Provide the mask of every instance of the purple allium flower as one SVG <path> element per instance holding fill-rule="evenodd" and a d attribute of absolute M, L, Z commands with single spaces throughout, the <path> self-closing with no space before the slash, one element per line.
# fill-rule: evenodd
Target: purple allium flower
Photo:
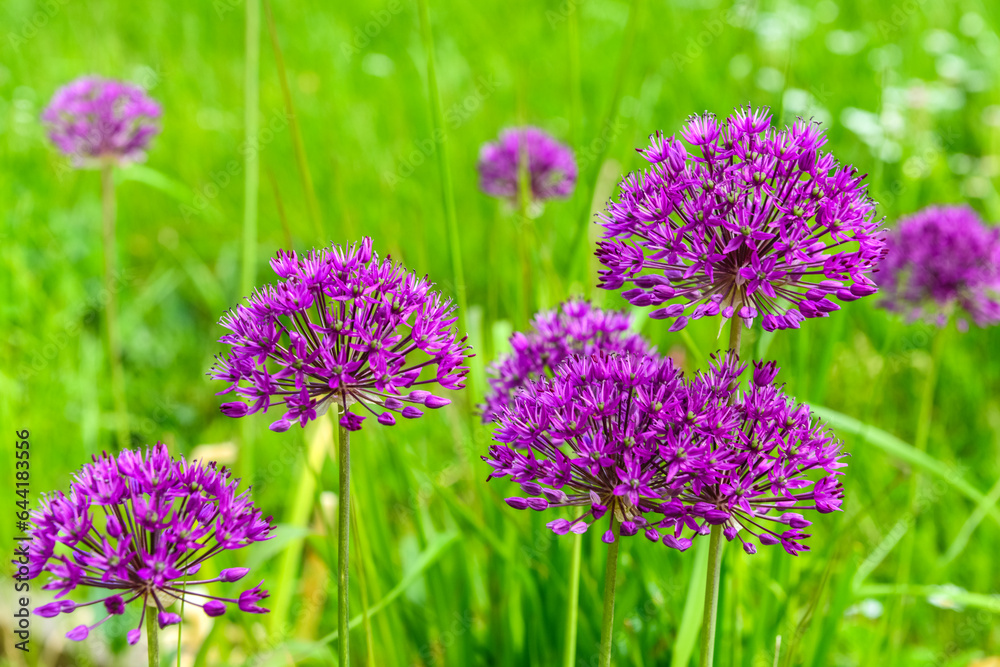
<path fill-rule="evenodd" d="M 630 536 L 645 528 L 647 537 L 658 540 L 658 534 L 646 515 L 655 511 L 667 499 L 679 493 L 684 477 L 666 470 L 657 454 L 658 434 L 669 430 L 675 418 L 685 432 L 701 428 L 684 420 L 686 406 L 677 398 L 684 396 L 683 378 L 670 359 L 651 355 L 600 353 L 589 356 L 571 356 L 556 368 L 552 379 L 544 377 L 526 383 L 497 417 L 498 424 L 494 437 L 497 442 L 483 458 L 493 469 L 488 478 L 511 477 L 527 497 L 509 497 L 506 503 L 515 508 L 541 510 L 553 507 L 575 507 L 577 516 L 552 521 L 548 525 L 556 534 L 581 533 L 610 510 L 621 523 L 621 535 Z"/>
<path fill-rule="evenodd" d="M 255 601 L 267 596 L 258 586 L 236 598 L 217 597 L 190 589 L 215 582 L 235 582 L 248 572 L 243 568 L 224 569 L 217 577 L 195 577 L 204 563 L 215 555 L 269 539 L 274 528 L 253 504 L 247 491 L 237 492 L 239 480 L 229 480 L 229 472 L 214 465 L 171 458 L 164 444 L 150 448 L 97 457 L 76 473 L 68 495 L 61 492 L 41 497 L 40 508 L 31 512 L 28 578 L 47 572 L 53 577 L 42 589 L 57 591 L 56 600 L 34 609 L 39 616 L 48 617 L 101 603 L 108 614 L 92 626 L 80 625 L 67 634 L 68 639 L 81 640 L 112 616 L 123 614 L 127 604 L 137 601 L 144 609 L 156 609 L 160 628 L 181 622 L 180 616 L 165 610 L 178 599 L 203 608 L 210 617 L 223 614 L 228 602 L 247 612 L 264 613 L 266 608 L 244 605 L 244 596 L 252 595 Z M 107 597 L 79 604 L 62 598 L 79 586 L 99 588 Z M 143 619 L 128 635 L 130 645 L 139 641 Z"/>
<path fill-rule="evenodd" d="M 630 319 L 628 314 L 619 311 L 603 310 L 579 299 L 570 299 L 554 309 L 537 313 L 532 322 L 532 330 L 527 333 L 515 332 L 510 338 L 512 353 L 500 358 L 488 368 L 490 388 L 486 395 L 482 418 L 484 423 L 494 420 L 511 401 L 514 394 L 526 381 L 549 375 L 567 357 L 577 354 L 588 356 L 602 351 L 609 353 L 628 352 L 644 355 L 654 350 L 648 342 L 638 334 L 628 334 Z"/>
<path fill-rule="evenodd" d="M 573 191 L 577 177 L 577 167 L 572 150 L 539 128 L 529 126 L 504 130 L 496 143 L 485 143 L 481 149 L 478 164 L 481 189 L 491 196 L 517 200 L 519 187 L 518 172 L 523 152 L 527 154 L 527 168 L 533 200 L 541 202 L 547 199 L 568 197 Z"/>
<path fill-rule="evenodd" d="M 280 251 L 270 264 L 280 280 L 255 292 L 219 322 L 231 332 L 219 340 L 233 347 L 230 355 L 218 358 L 211 376 L 231 383 L 221 394 L 232 392 L 254 402 L 249 406 L 239 400 L 221 405 L 226 416 L 239 417 L 282 404 L 285 414 L 269 428 L 284 432 L 296 421 L 302 426 L 326 411 L 332 401 L 342 408 L 341 426 L 358 431 L 365 417 L 346 411 L 353 404 L 361 405 L 385 425 L 395 424 L 394 412 L 408 419 L 423 415 L 417 404 L 434 410 L 451 402 L 428 391 L 434 385 L 451 390 L 463 389 L 468 367 L 461 365 L 472 355 L 464 337 L 459 339 L 452 325 L 457 321 L 454 304 L 432 288 L 432 284 L 373 252 L 370 237 L 355 245 L 316 250 L 300 258 L 293 252 Z"/>
<path fill-rule="evenodd" d="M 554 520 L 547 525 L 556 533 L 581 532 L 611 511 L 621 523 L 621 535 L 630 536 L 642 530 L 647 538 L 684 551 L 692 543 L 683 533 L 708 534 L 712 525 L 723 524 L 727 540 L 739 538 L 749 554 L 757 549 L 743 535 L 754 534 L 762 544 L 781 544 L 791 554 L 804 550 L 802 529 L 810 524 L 798 512 L 813 509 L 823 513 L 840 509 L 842 494 L 837 470 L 845 465 L 840 447 L 820 424 L 811 422 L 808 406 L 794 404 L 773 382 L 778 370 L 774 364 L 756 364 L 749 391 L 740 392 L 735 381 L 744 370 L 734 353 L 713 361 L 708 370 L 686 381 L 669 359 L 625 353 L 570 357 L 555 370 L 554 377 L 528 381 L 499 416 L 495 440 L 484 460 L 492 467 L 489 479 L 508 476 L 521 486 L 524 495 L 506 499 L 516 509 L 544 510 L 553 507 L 576 507 L 576 516 Z"/>
<path fill-rule="evenodd" d="M 743 372 L 735 353 L 714 361 L 707 373 L 699 374 L 690 385 L 691 394 L 706 397 L 705 412 L 708 423 L 716 421 L 716 434 L 722 437 L 701 442 L 669 437 L 658 446 L 661 459 L 669 466 L 686 464 L 689 478 L 682 493 L 661 506 L 666 519 L 658 527 L 672 532 L 673 539 L 680 541 L 684 528 L 692 528 L 697 535 L 709 533 L 709 525 L 724 525 L 723 533 L 728 540 L 739 539 L 748 554 L 756 553 L 756 546 L 744 536 L 754 535 L 762 545 L 779 544 L 792 556 L 809 549 L 801 541 L 809 536 L 800 531 L 811 524 L 799 512 L 812 509 L 824 514 L 840 509 L 843 495 L 838 469 L 846 466 L 840 444 L 821 423 L 812 419 L 808 405 L 797 404 L 772 383 L 779 369 L 774 363 L 755 363 L 748 391 L 740 391 L 732 381 Z M 721 430 L 734 422 L 737 426 L 726 433 Z M 726 410 L 735 413 L 722 418 Z"/>
<path fill-rule="evenodd" d="M 596 254 L 607 268 L 601 272 L 600 286 L 613 291 L 631 283 L 622 296 L 636 306 L 660 306 L 651 317 L 674 319 L 670 330 L 680 330 L 692 319 L 721 314 L 723 318 L 740 317 L 749 323 L 760 314 L 765 330 L 796 328 L 804 318 L 824 316 L 840 307 L 828 297 L 851 301 L 877 291 L 869 276 L 884 253 L 885 245 L 872 201 L 855 169 L 840 166 L 831 154 L 820 152 L 826 140 L 818 124 L 800 121 L 782 131 L 772 128 L 768 110 L 746 107 L 720 123 L 712 114 L 692 117 L 680 136 L 697 150 L 690 152 L 678 138 L 654 134 L 648 147 L 640 152 L 651 168 L 625 176 L 620 183 L 620 201 L 610 201 L 598 221 L 606 230 Z"/>
<path fill-rule="evenodd" d="M 882 304 L 890 310 L 903 313 L 911 319 L 923 319 L 943 325 L 956 309 L 963 311 L 979 326 L 986 327 L 1000 323 L 1000 230 L 986 226 L 972 209 L 966 206 L 931 206 L 900 220 L 896 228 L 889 233 L 887 239 L 889 252 L 883 264 L 879 282 L 886 296 Z M 959 316 L 958 325 L 963 329 L 968 327 L 964 317 Z"/>
<path fill-rule="evenodd" d="M 160 130 L 157 120 L 162 114 L 160 105 L 148 96 L 142 88 L 125 82 L 88 76 L 80 78 L 57 90 L 41 117 L 49 129 L 49 137 L 59 150 L 72 158 L 74 165 L 78 167 L 98 166 L 105 161 L 121 164 L 143 160 L 150 141 Z"/>

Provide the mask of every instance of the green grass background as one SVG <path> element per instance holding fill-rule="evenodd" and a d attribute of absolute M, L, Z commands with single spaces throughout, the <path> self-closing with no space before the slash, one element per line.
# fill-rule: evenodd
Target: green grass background
<path fill-rule="evenodd" d="M 738 103 L 768 104 L 786 123 L 800 114 L 824 120 L 834 154 L 869 174 L 872 192 L 889 222 L 932 202 L 968 202 L 990 221 L 998 220 L 1000 10 L 989 2 L 685 2 L 601 0 L 478 2 L 431 0 L 430 15 L 468 302 L 464 318 L 477 354 L 465 402 L 389 429 L 370 424 L 353 439 L 353 479 L 358 521 L 352 564 L 352 610 L 374 609 L 351 635 L 355 665 L 558 665 L 563 658 L 570 543 L 543 528 L 550 515 L 514 511 L 502 504 L 510 483 L 485 481 L 489 430 L 478 425 L 468 406 L 482 398 L 484 365 L 506 349 L 505 338 L 532 310 L 576 293 L 619 307 L 619 296 L 595 291 L 591 212 L 612 194 L 619 175 L 642 164 L 635 150 L 657 128 L 672 134 L 693 111 L 727 113 Z M 5 0 L 0 10 L 0 282 L 3 518 L 0 539 L 5 554 L 13 543 L 13 430 L 30 429 L 33 495 L 67 486 L 72 472 L 92 453 L 113 448 L 114 424 L 102 337 L 99 178 L 95 171 L 72 171 L 47 143 L 38 116 L 57 86 L 88 72 L 145 84 L 164 107 L 163 128 L 144 166 L 119 173 L 119 259 L 126 271 L 121 300 L 128 398 L 135 445 L 164 440 L 175 454 L 206 451 L 232 464 L 246 432 L 218 412 L 217 385 L 204 375 L 220 347 L 217 318 L 239 299 L 242 196 L 244 5 L 237 0 L 150 3 Z M 880 429 L 833 420 L 851 455 L 845 512 L 816 520 L 809 553 L 793 558 L 772 547 L 750 557 L 731 547 L 724 556 L 717 665 L 772 665 L 777 636 L 783 665 L 966 665 L 999 652 L 1000 426 L 998 332 L 945 332 L 926 455 L 911 448 L 935 329 L 906 323 L 878 308 L 877 295 L 793 331 L 746 334 L 744 350 L 779 360 L 790 394 Z M 265 261 L 290 238 L 296 250 L 371 234 L 377 247 L 455 292 L 417 7 L 409 0 L 275 3 L 274 20 L 326 238 L 318 238 L 297 164 L 266 21 L 261 34 L 261 167 L 257 280 L 270 273 Z M 182 665 L 334 664 L 335 643 L 318 641 L 336 628 L 335 549 L 319 513 L 302 529 L 284 524 L 302 476 L 318 474 L 317 507 L 335 518 L 336 461 L 328 457 L 318 472 L 302 464 L 307 439 L 328 437 L 328 424 L 275 435 L 253 417 L 255 501 L 282 524 L 274 541 L 232 555 L 291 603 L 286 622 L 234 613 L 210 623 L 198 612 L 183 624 Z M 684 554 L 636 538 L 622 543 L 614 651 L 616 665 L 690 665 L 700 619 L 697 569 L 705 544 Z M 475 163 L 480 144 L 520 121 L 541 125 L 576 148 L 582 173 L 574 197 L 550 205 L 528 225 L 478 190 Z M 33 619 L 32 653 L 12 651 L 11 616 L 4 611 L 1 663 L 19 665 L 140 664 L 146 656 L 123 641 L 129 624 L 111 624 L 80 645 L 62 639 L 76 618 Z M 596 664 L 605 553 L 597 530 L 584 539 L 577 665 Z M 689 341 L 641 318 L 644 333 L 694 371 L 720 343 L 715 320 L 689 326 Z M 536 286 L 529 304 L 521 287 L 518 241 L 526 238 Z M 303 556 L 283 575 L 282 551 L 304 536 Z M 905 553 L 913 554 L 907 588 L 895 587 Z M 921 470 L 915 513 L 907 502 L 913 470 Z M 7 569 L 0 594 L 5 611 L 15 603 Z M 164 635 L 164 661 L 177 659 L 173 631 Z M 32 606 L 49 600 L 36 586 Z"/>

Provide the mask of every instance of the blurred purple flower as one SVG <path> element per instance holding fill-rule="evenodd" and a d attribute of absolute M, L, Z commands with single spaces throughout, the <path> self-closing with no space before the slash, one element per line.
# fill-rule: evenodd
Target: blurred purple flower
<path fill-rule="evenodd" d="M 583 300 L 571 299 L 554 309 L 537 313 L 532 322 L 532 330 L 527 333 L 515 332 L 510 338 L 512 352 L 500 358 L 488 368 L 490 388 L 485 397 L 482 418 L 484 423 L 494 420 L 511 401 L 515 393 L 526 381 L 549 375 L 566 358 L 577 353 L 587 356 L 603 351 L 609 353 L 628 352 L 643 355 L 654 350 L 639 334 L 628 334 L 630 319 L 626 313 L 598 308 Z"/>
<path fill-rule="evenodd" d="M 210 616 L 222 615 L 228 602 L 255 613 L 268 612 L 260 606 L 248 607 L 241 602 L 251 592 L 256 601 L 268 595 L 257 587 L 237 598 L 224 598 L 191 591 L 188 587 L 218 582 L 235 582 L 247 573 L 246 568 L 223 569 L 217 577 L 195 578 L 203 563 L 226 550 L 232 550 L 272 538 L 271 517 L 264 518 L 249 498 L 249 491 L 237 492 L 239 480 L 230 481 L 228 470 L 216 468 L 215 464 L 172 459 L 163 443 L 150 448 L 97 457 L 76 473 L 68 495 L 59 492 L 41 498 L 40 508 L 31 512 L 28 573 L 29 579 L 48 571 L 53 579 L 41 588 L 57 591 L 56 600 L 33 610 L 42 618 L 101 603 L 108 614 L 94 624 L 77 626 L 66 635 L 71 640 L 81 640 L 112 616 L 123 614 L 127 604 L 138 601 L 144 618 L 148 608 L 157 610 L 160 628 L 181 622 L 180 616 L 165 610 L 178 599 L 201 608 Z M 61 598 L 79 586 L 98 588 L 106 597 L 80 604 Z M 136 644 L 141 636 L 142 617 L 138 627 L 128 633 L 129 644 Z"/>
<path fill-rule="evenodd" d="M 648 147 L 639 151 L 650 164 L 649 170 L 627 174 L 620 183 L 620 201 L 611 200 L 597 221 L 606 229 L 596 254 L 607 268 L 601 272 L 600 286 L 611 291 L 632 284 L 622 295 L 635 306 L 660 306 L 650 316 L 674 320 L 670 330 L 680 330 L 691 320 L 707 316 L 740 317 L 748 323 L 760 315 L 765 330 L 796 328 L 804 318 L 822 317 L 839 308 L 829 297 L 850 301 L 877 291 L 869 276 L 884 253 L 884 240 L 862 177 L 851 167 L 841 167 L 831 154 L 819 151 L 827 140 L 817 124 L 800 121 L 782 131 L 772 128 L 768 109 L 746 107 L 721 123 L 711 114 L 692 117 L 680 135 L 698 151 L 690 152 L 678 138 L 654 134 Z"/>
<path fill-rule="evenodd" d="M 280 251 L 270 265 L 281 280 L 254 292 L 246 301 L 219 321 L 230 332 L 219 340 L 233 347 L 229 356 L 218 357 L 210 375 L 231 384 L 219 394 L 233 392 L 253 403 L 249 406 L 239 400 L 220 406 L 226 416 L 239 417 L 268 409 L 275 404 L 284 405 L 284 415 L 269 427 L 275 431 L 285 431 L 296 421 L 302 426 L 324 413 L 332 402 L 342 407 L 341 424 L 350 430 L 359 430 L 365 417 L 346 411 L 353 404 L 361 405 L 385 425 L 395 424 L 394 413 L 410 419 L 423 415 L 417 404 L 434 410 L 451 402 L 428 391 L 434 385 L 451 390 L 463 389 L 468 367 L 461 365 L 472 355 L 464 337 L 459 339 L 452 326 L 457 320 L 454 304 L 432 288 L 432 284 L 388 259 L 380 260 L 373 251 L 370 237 L 355 245 L 316 250 L 300 258 L 293 252 Z"/>
<path fill-rule="evenodd" d="M 879 283 L 886 295 L 881 304 L 889 310 L 902 313 L 912 320 L 923 319 L 943 326 L 951 314 L 958 314 L 958 327 L 965 329 L 967 325 L 962 310 L 981 328 L 1000 323 L 1000 230 L 986 225 L 969 206 L 931 206 L 902 219 L 887 238 L 889 252 L 882 266 Z"/>
<path fill-rule="evenodd" d="M 142 161 L 151 139 L 160 131 L 157 121 L 162 113 L 160 105 L 148 96 L 142 88 L 125 82 L 89 76 L 80 78 L 57 90 L 48 107 L 42 112 L 42 118 L 48 129 L 50 139 L 61 152 L 72 158 L 75 167 L 95 167 L 109 161 L 118 164 Z"/>
<path fill-rule="evenodd" d="M 577 178 L 577 166 L 571 149 L 559 142 L 540 128 L 529 126 L 504 130 L 496 143 L 485 143 L 481 149 L 478 164 L 481 188 L 487 194 L 516 201 L 519 189 L 518 170 L 523 154 L 527 155 L 527 167 L 532 199 L 538 202 L 553 198 L 563 198 L 572 194 Z"/>

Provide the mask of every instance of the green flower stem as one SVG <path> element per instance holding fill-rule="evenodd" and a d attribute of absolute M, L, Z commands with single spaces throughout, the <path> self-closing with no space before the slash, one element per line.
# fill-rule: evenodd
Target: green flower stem
<path fill-rule="evenodd" d="M 566 624 L 564 658 L 563 667 L 576 667 L 576 649 L 581 568 L 582 558 L 582 544 L 583 536 L 578 534 L 573 537 L 572 542 L 571 564 L 569 575 L 569 592 L 567 602 Z"/>
<path fill-rule="evenodd" d="M 339 633 L 338 644 L 339 664 L 343 667 L 349 667 L 349 625 L 350 621 L 349 608 L 349 543 L 350 521 L 350 472 L 349 433 L 344 426 L 338 424 L 339 473 L 338 536 L 338 629 Z"/>
<path fill-rule="evenodd" d="M 717 622 L 718 606 L 718 598 L 720 582 L 722 549 L 722 525 L 714 525 L 711 529 L 702 630 L 701 655 L 700 667 L 712 667 L 714 658 L 715 635 Z M 734 316 L 730 321 L 730 331 L 729 350 L 735 352 L 738 358 L 740 354 L 742 330 L 743 326 L 741 318 Z M 731 400 L 736 397 L 734 393 Z"/>
<path fill-rule="evenodd" d="M 716 525 L 711 527 L 708 567 L 706 583 L 701 651 L 701 667 L 709 667 L 713 666 L 715 636 L 721 567 L 722 545 L 722 525 Z"/>
<path fill-rule="evenodd" d="M 104 296 L 107 300 L 105 311 L 105 332 L 111 371 L 111 388 L 115 414 L 116 434 L 119 449 L 127 448 L 130 444 L 130 434 L 124 372 L 122 361 L 122 349 L 119 325 L 118 295 L 116 249 L 116 214 L 114 176 L 114 165 L 107 161 L 101 168 L 102 226 Z"/>
<path fill-rule="evenodd" d="M 606 568 L 604 588 L 603 611 L 599 657 L 599 667 L 610 667 L 611 663 L 612 643 L 617 565 L 620 538 L 619 521 L 612 510 L 611 529 L 615 540 L 609 545 Z"/>
<path fill-rule="evenodd" d="M 145 608 L 146 618 L 147 644 L 148 660 L 149 667 L 159 667 L 158 625 L 156 609 L 152 607 Z"/>
<path fill-rule="evenodd" d="M 944 344 L 946 329 L 942 327 L 936 331 L 932 340 L 930 365 L 925 378 L 921 393 L 914 444 L 914 448 L 921 452 L 926 451 L 932 419 L 934 394 L 936 388 L 939 366 Z M 918 496 L 920 475 L 914 468 L 911 473 L 908 495 L 907 509 L 911 518 L 910 530 L 902 549 L 900 563 L 897 573 L 897 587 L 903 588 L 909 583 L 916 540 L 915 529 L 916 518 L 922 509 Z M 893 662 L 905 637 L 907 624 L 902 609 L 904 602 L 904 595 L 896 601 L 895 612 L 899 615 L 895 624 L 897 629 L 890 644 L 889 660 Z M 889 622 L 896 614 L 887 614 L 886 627 L 890 627 Z"/>
<path fill-rule="evenodd" d="M 245 6 L 245 44 L 244 139 L 246 147 L 244 177 L 244 210 L 242 232 L 242 247 L 240 293 L 248 296 L 254 287 L 256 263 L 259 174 L 259 97 L 261 0 L 247 0 Z M 248 481 L 252 480 L 255 467 L 254 436 L 251 420 L 244 420 L 241 430 L 240 464 L 243 477 Z"/>

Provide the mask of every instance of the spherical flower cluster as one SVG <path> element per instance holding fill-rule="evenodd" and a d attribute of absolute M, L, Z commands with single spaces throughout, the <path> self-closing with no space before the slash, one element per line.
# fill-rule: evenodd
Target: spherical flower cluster
<path fill-rule="evenodd" d="M 478 164 L 481 189 L 492 196 L 516 200 L 519 192 L 519 168 L 525 155 L 527 159 L 527 175 L 530 180 L 530 189 L 533 200 L 540 202 L 547 199 L 568 197 L 573 191 L 577 178 L 577 167 L 572 150 L 559 142 L 543 130 L 531 126 L 506 130 L 501 133 L 497 142 L 484 144 L 481 149 Z"/>
<path fill-rule="evenodd" d="M 296 421 L 302 426 L 325 412 L 332 402 L 341 408 L 340 424 L 350 430 L 359 430 L 365 417 L 347 410 L 356 403 L 376 416 L 379 424 L 394 425 L 394 412 L 408 419 L 422 416 L 420 405 L 435 410 L 451 402 L 434 394 L 427 388 L 461 389 L 469 367 L 462 365 L 471 354 L 465 338 L 459 339 L 452 326 L 457 320 L 452 302 L 433 289 L 432 284 L 373 252 L 370 237 L 361 242 L 346 248 L 337 245 L 299 257 L 293 252 L 280 252 L 270 265 L 281 280 L 254 292 L 246 301 L 219 321 L 229 332 L 219 340 L 233 347 L 228 356 L 218 358 L 211 376 L 231 383 L 221 394 L 233 391 L 253 404 L 237 401 L 222 404 L 223 413 L 234 418 L 269 409 L 275 402 L 286 410 L 269 428 L 285 432 Z"/>
<path fill-rule="evenodd" d="M 846 466 L 841 445 L 821 423 L 812 419 L 808 405 L 797 404 L 773 383 L 779 369 L 774 362 L 755 364 L 748 390 L 739 392 L 734 381 L 745 369 L 732 353 L 713 364 L 708 372 L 697 376 L 690 388 L 707 397 L 705 417 L 737 425 L 719 442 L 698 442 L 693 439 L 669 440 L 658 448 L 661 458 L 670 466 L 689 466 L 690 476 L 681 493 L 660 507 L 665 517 L 659 528 L 672 531 L 679 542 L 685 527 L 700 535 L 709 532 L 709 525 L 722 525 L 727 540 L 739 539 L 746 553 L 756 553 L 756 545 L 746 537 L 752 535 L 763 545 L 780 544 L 792 556 L 809 548 L 801 542 L 810 536 L 800 531 L 812 524 L 799 513 L 807 509 L 826 514 L 841 509 L 843 494 L 839 469 Z M 724 420 L 717 416 L 725 404 L 728 415 Z"/>
<path fill-rule="evenodd" d="M 528 382 L 500 416 L 494 444 L 484 459 L 492 468 L 490 478 L 511 477 L 525 495 L 506 499 L 513 508 L 577 507 L 574 517 L 557 519 L 547 524 L 555 533 L 581 532 L 610 512 L 619 520 L 623 537 L 643 532 L 647 538 L 684 551 L 692 544 L 687 533 L 708 534 L 712 525 L 723 525 L 727 539 L 740 539 L 749 554 L 757 549 L 744 535 L 755 535 L 761 544 L 781 544 L 792 555 L 804 549 L 802 529 L 810 524 L 797 512 L 813 508 L 822 513 L 839 509 L 842 496 L 837 469 L 843 466 L 840 448 L 820 425 L 811 423 L 808 406 L 796 406 L 773 382 L 777 369 L 773 364 L 757 364 L 749 390 L 740 393 L 735 382 L 744 369 L 733 354 L 714 361 L 709 370 L 687 381 L 668 359 L 626 353 L 571 357 L 556 369 L 554 377 Z M 611 528 L 604 533 L 605 542 L 615 539 Z"/>
<path fill-rule="evenodd" d="M 833 156 L 820 150 L 826 140 L 817 124 L 800 121 L 782 131 L 772 128 L 768 110 L 746 107 L 721 123 L 710 113 L 691 118 L 680 136 L 695 149 L 691 152 L 677 137 L 652 136 L 650 145 L 639 153 L 651 164 L 648 170 L 629 174 L 621 180 L 619 201 L 611 200 L 597 222 L 606 229 L 596 254 L 607 268 L 601 272 L 600 286 L 611 291 L 632 284 L 622 295 L 635 306 L 659 306 L 650 316 L 673 321 L 671 330 L 681 330 L 690 320 L 708 316 L 739 317 L 748 322 L 761 315 L 765 330 L 796 328 L 804 318 L 821 317 L 840 308 L 830 297 L 849 302 L 877 291 L 869 276 L 883 255 L 885 243 L 862 177 L 853 168 L 840 166 Z"/>
<path fill-rule="evenodd" d="M 59 150 L 72 158 L 73 164 L 78 167 L 98 166 L 109 161 L 118 164 L 141 161 L 151 140 L 159 131 L 158 120 L 162 112 L 160 105 L 148 96 L 142 88 L 125 82 L 95 77 L 82 77 L 59 89 L 41 116 L 48 129 L 50 138 Z"/>
<path fill-rule="evenodd" d="M 630 319 L 626 313 L 598 308 L 583 300 L 571 299 L 554 309 L 537 313 L 532 322 L 532 330 L 527 333 L 515 332 L 509 340 L 513 351 L 493 363 L 488 369 L 491 376 L 482 415 L 484 422 L 492 421 L 511 401 L 514 394 L 526 381 L 548 375 L 566 358 L 575 354 L 591 355 L 602 351 L 610 353 L 629 352 L 642 355 L 652 351 L 650 344 L 638 334 L 628 334 Z"/>
<path fill-rule="evenodd" d="M 958 325 L 964 329 L 968 326 L 963 313 L 968 315 L 978 326 L 984 327 L 1000 323 L 1000 230 L 986 226 L 975 212 L 967 206 L 930 206 L 900 221 L 887 238 L 889 252 L 882 266 L 879 283 L 885 294 L 883 305 L 912 319 L 922 319 L 944 325 L 952 312 L 958 315 Z"/>
<path fill-rule="evenodd" d="M 56 600 L 33 610 L 41 617 L 51 617 L 93 605 L 102 605 L 107 614 L 94 625 L 80 625 L 67 634 L 68 639 L 81 640 L 112 616 L 123 614 L 127 605 L 138 600 L 144 619 L 148 607 L 155 610 L 160 628 L 181 622 L 179 614 L 167 610 L 177 599 L 202 608 L 209 617 L 223 615 L 229 603 L 248 613 L 267 613 L 258 603 L 269 595 L 259 584 L 231 599 L 204 594 L 203 586 L 215 582 L 235 582 L 247 575 L 247 568 L 223 568 L 216 577 L 196 578 L 203 564 L 217 554 L 269 539 L 274 528 L 253 504 L 247 491 L 237 492 L 239 480 L 229 480 L 229 472 L 210 464 L 172 459 L 163 443 L 144 451 L 124 450 L 115 457 L 104 453 L 76 473 L 68 495 L 60 492 L 42 498 L 40 509 L 32 511 L 28 548 L 28 579 L 47 571 L 53 578 L 42 589 L 56 591 Z M 98 588 L 108 596 L 78 605 L 64 597 L 79 586 Z M 139 641 L 143 619 L 126 637 L 131 645 Z"/>

